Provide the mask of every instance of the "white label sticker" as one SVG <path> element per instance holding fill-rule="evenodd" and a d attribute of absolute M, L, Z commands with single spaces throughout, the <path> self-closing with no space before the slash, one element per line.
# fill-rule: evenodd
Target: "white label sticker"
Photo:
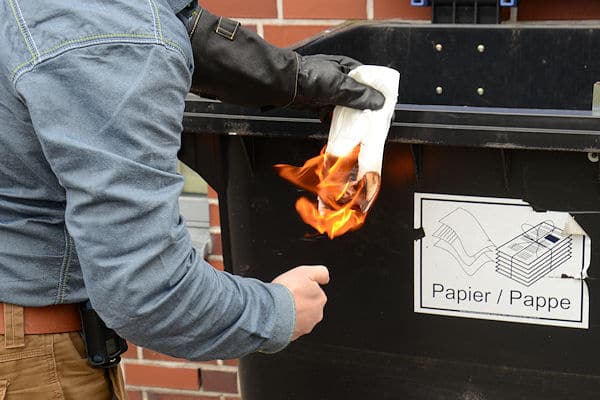
<path fill-rule="evenodd" d="M 415 312 L 450 316 L 580 328 L 588 329 L 589 303 L 588 289 L 584 279 L 590 262 L 591 241 L 568 212 L 536 212 L 524 201 L 513 199 L 415 193 L 414 222 L 416 228 L 422 228 L 425 236 L 415 242 Z"/>

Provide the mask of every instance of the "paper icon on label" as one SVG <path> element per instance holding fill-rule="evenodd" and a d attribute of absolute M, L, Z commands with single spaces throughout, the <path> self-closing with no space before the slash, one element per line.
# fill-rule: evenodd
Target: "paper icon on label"
<path fill-rule="evenodd" d="M 572 255 L 572 236 L 563 236 L 563 231 L 555 226 L 552 221 L 545 221 L 531 228 L 497 249 L 497 272 L 509 278 L 526 286 L 530 286 L 554 269 L 570 259 Z"/>
<path fill-rule="evenodd" d="M 421 313 L 581 328 L 588 328 L 589 305 L 588 290 L 585 280 L 590 260 L 591 240 L 582 229 L 572 229 L 577 225 L 572 216 L 564 212 L 537 212 L 527 203 L 517 199 L 493 198 L 415 193 L 415 228 L 422 228 L 426 235 L 415 243 L 415 311 Z"/>
<path fill-rule="evenodd" d="M 444 250 L 453 256 L 467 274 L 471 276 L 475 274 L 484 264 L 494 262 L 495 252 L 495 246 L 475 217 L 468 211 L 462 208 L 457 208 L 440 220 L 440 228 L 431 236 L 441 239 L 434 245 Z"/>

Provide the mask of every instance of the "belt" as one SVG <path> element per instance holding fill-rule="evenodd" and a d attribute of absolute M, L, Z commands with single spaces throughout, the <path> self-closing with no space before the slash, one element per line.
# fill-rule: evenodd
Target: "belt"
<path fill-rule="evenodd" d="M 77 304 L 63 304 L 43 307 L 23 307 L 24 331 L 25 334 L 37 334 L 62 333 L 82 330 Z M 0 335 L 5 333 L 4 313 L 5 304 L 0 302 Z"/>

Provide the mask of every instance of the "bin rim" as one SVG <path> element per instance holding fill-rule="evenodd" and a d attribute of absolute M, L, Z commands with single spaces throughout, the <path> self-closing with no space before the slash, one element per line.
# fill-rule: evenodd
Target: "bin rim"
<path fill-rule="evenodd" d="M 397 104 L 393 121 L 388 136 L 388 141 L 411 144 L 424 144 L 449 146 L 589 152 L 600 152 L 600 114 L 591 111 L 573 110 L 508 108 Z M 184 114 L 184 131 L 194 134 L 208 134 L 235 135 L 255 137 L 277 137 L 325 140 L 328 134 L 327 128 L 313 115 L 289 109 L 280 109 L 263 112 L 259 109 L 242 107 L 196 97 L 189 97 L 186 102 L 186 110 Z"/>

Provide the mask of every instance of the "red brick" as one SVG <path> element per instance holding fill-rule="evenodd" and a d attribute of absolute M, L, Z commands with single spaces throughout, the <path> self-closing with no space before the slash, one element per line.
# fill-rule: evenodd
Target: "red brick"
<path fill-rule="evenodd" d="M 223 253 L 221 235 L 220 233 L 210 233 L 212 245 L 211 250 L 211 254 L 214 255 L 222 255 Z"/>
<path fill-rule="evenodd" d="M 208 188 L 207 192 L 208 198 L 218 199 L 218 194 L 212 187 L 208 186 Z"/>
<path fill-rule="evenodd" d="M 195 390 L 200 388 L 199 370 L 192 368 L 169 368 L 165 367 L 135 364 L 125 364 L 125 371 L 127 384 L 131 385 L 156 387 Z"/>
<path fill-rule="evenodd" d="M 519 2 L 518 15 L 518 20 L 573 20 L 600 19 L 600 1 L 596 0 L 575 0 L 568 2 L 561 0 L 528 0 Z"/>
<path fill-rule="evenodd" d="M 144 359 L 155 360 L 168 361 L 179 362 L 186 361 L 186 360 L 174 357 L 164 354 L 151 350 L 147 349 L 143 349 L 143 357 Z"/>
<path fill-rule="evenodd" d="M 129 342 L 128 343 L 128 350 L 121 356 L 125 358 L 137 359 L 137 346 Z"/>
<path fill-rule="evenodd" d="M 431 20 L 431 7 L 414 7 L 410 5 L 410 0 L 374 0 L 374 19 L 388 19 L 395 18 L 413 20 Z"/>
<path fill-rule="evenodd" d="M 221 0 L 202 0 L 200 4 L 214 14 L 230 17 L 261 18 L 272 18 L 277 17 L 277 0 L 229 0 L 225 1 Z"/>
<path fill-rule="evenodd" d="M 330 0 L 326 1 L 320 0 L 283 0 L 283 10 L 284 18 L 306 18 L 310 19 L 314 18 L 327 19 L 364 19 L 367 17 L 366 12 L 366 0 Z"/>
<path fill-rule="evenodd" d="M 184 395 L 168 393 L 148 393 L 148 400 L 220 400 L 221 398 L 219 395 L 215 396 L 200 396 Z"/>
<path fill-rule="evenodd" d="M 208 263 L 210 264 L 216 269 L 220 271 L 224 271 L 224 265 L 223 261 L 219 260 L 213 260 L 209 258 Z"/>
<path fill-rule="evenodd" d="M 219 208 L 218 204 L 210 204 L 209 207 L 209 225 L 212 226 L 220 226 L 220 215 Z"/>
<path fill-rule="evenodd" d="M 201 369 L 202 388 L 206 391 L 230 393 L 238 393 L 237 373 L 233 372 L 216 371 Z"/>
<path fill-rule="evenodd" d="M 127 391 L 128 399 L 129 400 L 142 400 L 142 393 L 139 391 Z"/>
<path fill-rule="evenodd" d="M 329 26 L 321 25 L 286 25 L 264 25 L 263 29 L 265 40 L 277 46 L 284 47 L 289 46 L 297 42 L 307 38 L 329 28 Z"/>
<path fill-rule="evenodd" d="M 229 366 L 238 366 L 239 362 L 238 363 L 238 359 L 234 359 L 230 360 L 223 360 L 223 364 Z"/>

